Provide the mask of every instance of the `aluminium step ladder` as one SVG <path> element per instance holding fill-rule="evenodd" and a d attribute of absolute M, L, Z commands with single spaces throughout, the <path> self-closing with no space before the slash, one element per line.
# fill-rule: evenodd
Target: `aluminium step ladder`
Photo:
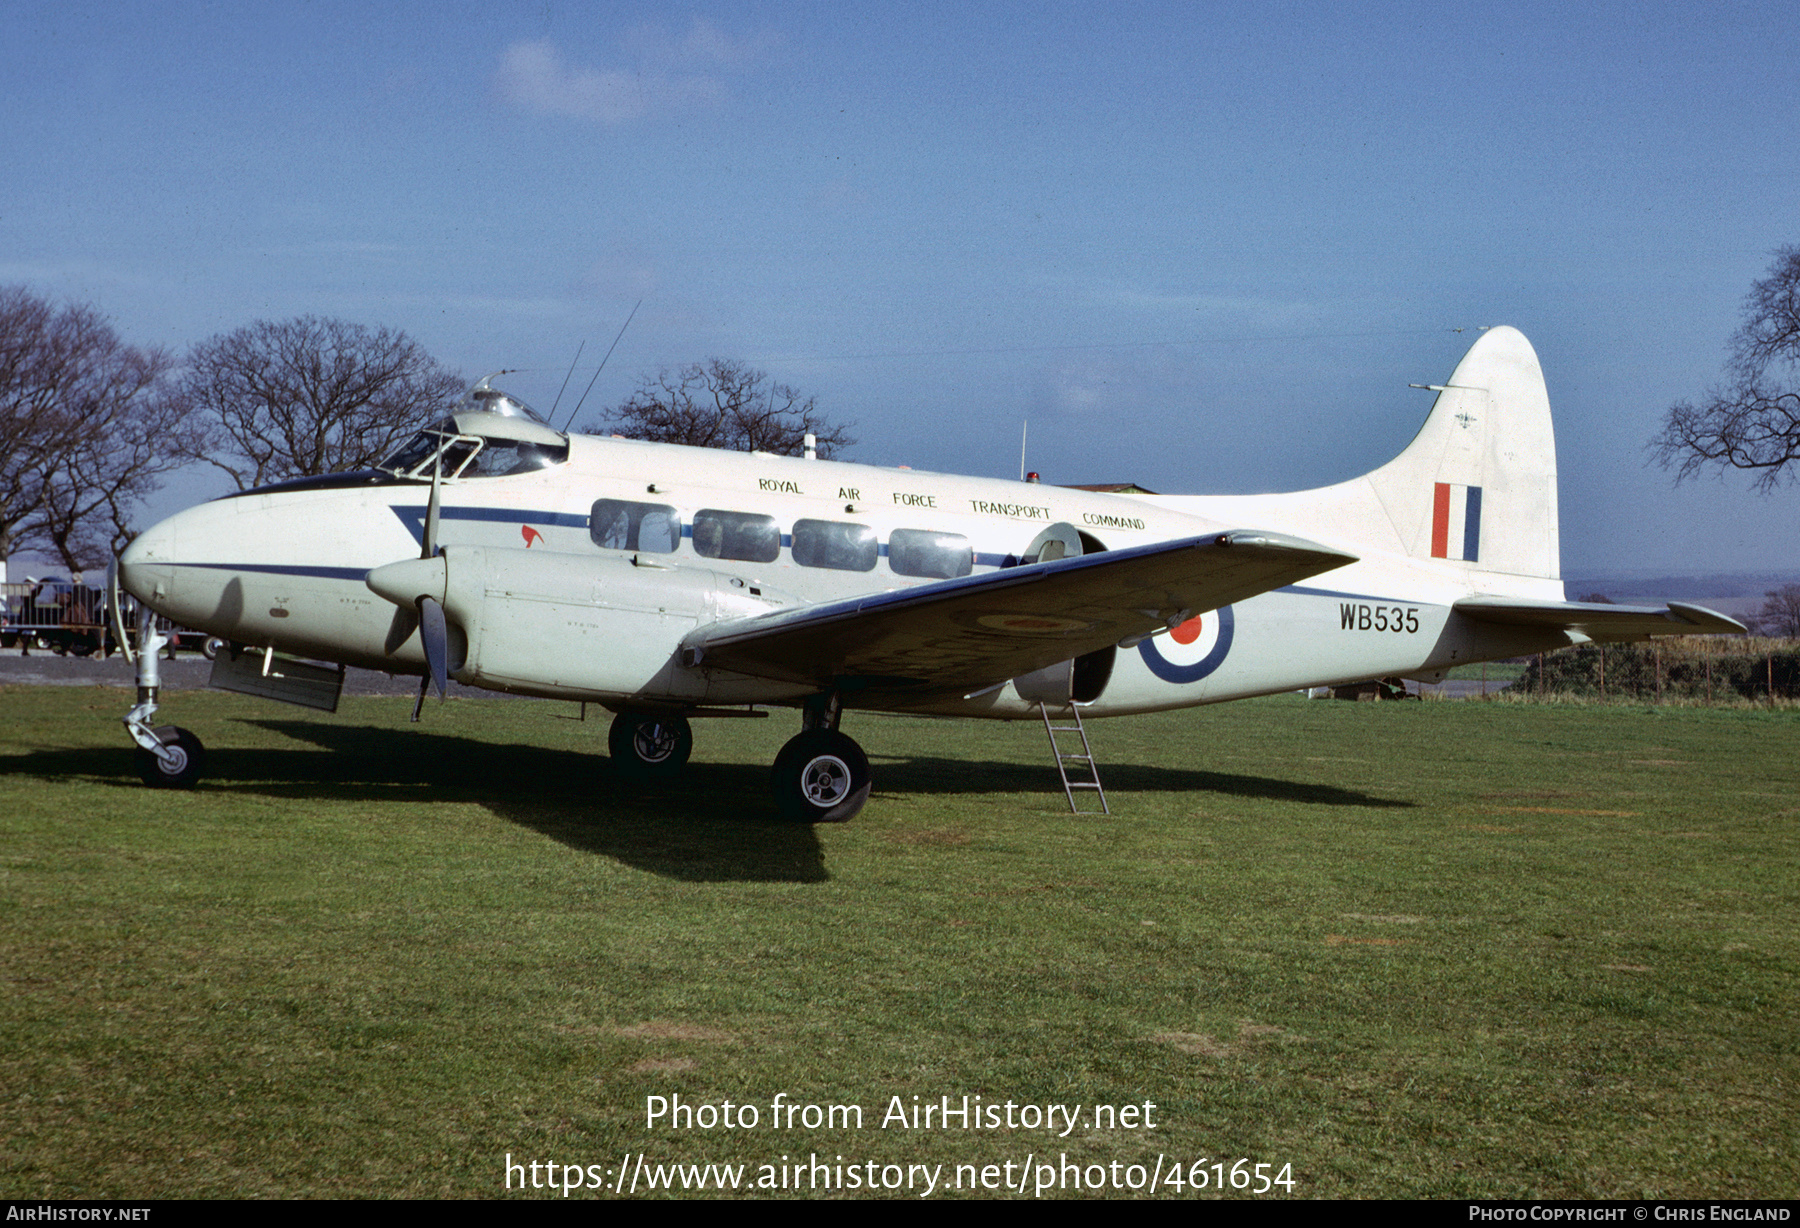
<path fill-rule="evenodd" d="M 1047 703 L 1040 702 L 1038 706 L 1072 813 L 1096 813 L 1080 810 L 1076 790 L 1091 790 L 1101 803 L 1100 814 L 1109 815 L 1110 810 L 1098 773 L 1091 747 L 1082 722 L 1078 706 L 1072 703 L 1068 707 L 1073 716 L 1073 724 L 1053 725 Z M 1088 779 L 1071 779 L 1070 764 L 1075 764 L 1077 774 L 1085 769 Z M 1080 751 L 1063 749 L 1074 745 L 1068 734 L 1079 735 Z M 1058 740 L 1058 734 L 1065 735 L 1062 744 Z"/>

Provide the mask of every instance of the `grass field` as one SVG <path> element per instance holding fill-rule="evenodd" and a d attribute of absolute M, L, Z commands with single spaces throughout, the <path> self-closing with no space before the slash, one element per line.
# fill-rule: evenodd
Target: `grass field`
<path fill-rule="evenodd" d="M 412 728 L 406 700 L 350 700 L 331 718 L 213 693 L 174 694 L 164 711 L 210 745 L 211 776 L 191 794 L 138 786 L 114 690 L 0 690 L 0 959 L 8 988 L 0 1008 L 1 1190 L 6 1197 L 493 1196 L 505 1192 L 506 1160 L 574 1165 L 583 1184 L 666 1163 L 744 1164 L 744 1188 L 809 1155 L 881 1182 L 906 1165 L 942 1165 L 934 1197 L 969 1195 L 988 1164 L 1035 1187 L 1049 1161 L 1126 1186 L 1157 1166 L 1205 1164 L 1208 1197 L 1238 1159 L 1287 1169 L 1296 1197 L 1791 1197 L 1800 1191 L 1800 839 L 1800 714 L 1696 709 L 1265 701 L 1091 725 L 1115 815 L 1070 817 L 1038 727 L 857 717 L 846 723 L 875 761 L 876 798 L 854 823 L 814 829 L 778 822 L 764 799 L 767 764 L 794 720 L 699 722 L 695 764 L 679 785 L 632 788 L 610 773 L 601 718 L 582 724 L 573 705 L 472 701 L 436 705 Z M 883 1128 L 887 1107 L 969 1097 L 1015 1108 L 1015 1129 Z M 646 1126 L 647 1096 L 757 1107 L 755 1128 Z M 770 1107 L 785 1103 L 861 1106 L 863 1126 L 776 1129 Z M 1092 1106 L 1148 1103 L 1155 1128 L 1094 1128 Z M 1076 1129 L 1026 1128 L 1024 1105 L 1083 1105 Z"/>

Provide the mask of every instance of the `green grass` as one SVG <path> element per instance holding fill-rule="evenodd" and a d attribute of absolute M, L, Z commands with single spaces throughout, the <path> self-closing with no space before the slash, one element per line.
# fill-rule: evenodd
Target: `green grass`
<path fill-rule="evenodd" d="M 211 747 L 210 777 L 189 794 L 138 786 L 114 690 L 1 689 L 0 1094 L 4 1096 L 4 1197 L 491 1196 L 504 1192 L 503 1157 L 615 1168 L 623 1157 L 756 1165 L 812 1155 L 861 1164 L 1055 1162 L 1291 1163 L 1296 1195 L 1426 1197 L 1793 1197 L 1800 1172 L 1800 881 L 1800 713 L 1693 709 L 1264 701 L 1091 725 L 1114 817 L 1070 817 L 1038 727 L 848 716 L 876 766 L 876 797 L 854 823 L 813 829 L 777 821 L 764 797 L 768 762 L 795 720 L 697 722 L 696 760 L 678 785 L 628 787 L 607 766 L 602 713 L 583 725 L 570 704 L 452 701 L 409 727 L 407 700 L 351 700 L 332 718 L 212 693 L 175 694 L 164 711 Z M 888 1100 L 969 1095 L 995 1103 L 1155 1103 L 1156 1130 L 908 1131 L 879 1128 Z M 645 1128 L 647 1095 L 760 1106 L 756 1130 Z M 767 1107 L 778 1092 L 797 1102 L 861 1104 L 864 1129 L 771 1130 Z"/>
<path fill-rule="evenodd" d="M 1475 681 L 1485 679 L 1492 683 L 1513 682 L 1525 673 L 1527 666 L 1523 661 L 1495 661 L 1470 665 L 1461 665 L 1451 668 L 1445 676 L 1449 679 Z"/>

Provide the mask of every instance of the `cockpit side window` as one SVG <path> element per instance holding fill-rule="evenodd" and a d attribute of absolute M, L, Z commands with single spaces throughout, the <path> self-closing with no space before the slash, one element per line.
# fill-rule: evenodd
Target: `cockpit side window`
<path fill-rule="evenodd" d="M 429 460 L 443 444 L 445 437 L 434 428 L 417 434 L 402 447 L 379 464 L 378 468 L 400 475 L 407 475 Z"/>
<path fill-rule="evenodd" d="M 506 476 L 532 472 L 565 462 L 568 457 L 568 446 L 486 436 L 462 435 L 435 427 L 421 432 L 378 467 L 403 476 L 429 479 L 434 469 L 433 456 L 441 450 L 441 473 L 444 478 L 472 478 Z"/>
<path fill-rule="evenodd" d="M 463 471 L 462 477 L 508 476 L 531 472 L 557 464 L 567 459 L 568 449 L 566 444 L 559 448 L 534 442 L 489 438 L 485 442 L 473 465 Z"/>
<path fill-rule="evenodd" d="M 681 539 L 681 518 L 673 506 L 605 499 L 594 502 L 590 516 L 590 535 L 595 544 L 606 549 L 630 550 L 648 553 L 674 553 Z"/>

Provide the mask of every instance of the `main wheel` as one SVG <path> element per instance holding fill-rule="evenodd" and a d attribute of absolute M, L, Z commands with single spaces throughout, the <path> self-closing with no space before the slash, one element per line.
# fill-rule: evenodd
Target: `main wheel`
<path fill-rule="evenodd" d="M 668 777 L 679 772 L 691 755 L 693 740 L 690 724 L 686 718 L 678 716 L 659 716 L 628 712 L 619 714 L 612 723 L 609 735 L 609 750 L 614 763 L 624 772 L 642 778 Z"/>
<path fill-rule="evenodd" d="M 837 731 L 818 729 L 801 732 L 783 747 L 772 767 L 772 783 L 776 805 L 788 816 L 811 823 L 848 821 L 862 809 L 871 791 L 872 775 L 866 756 L 856 742 Z"/>
<path fill-rule="evenodd" d="M 206 751 L 202 743 L 193 733 L 180 727 L 164 726 L 156 728 L 155 733 L 166 748 L 173 752 L 168 762 L 150 751 L 140 747 L 136 751 L 137 765 L 141 777 L 148 786 L 155 788 L 191 788 L 202 773 Z"/>

